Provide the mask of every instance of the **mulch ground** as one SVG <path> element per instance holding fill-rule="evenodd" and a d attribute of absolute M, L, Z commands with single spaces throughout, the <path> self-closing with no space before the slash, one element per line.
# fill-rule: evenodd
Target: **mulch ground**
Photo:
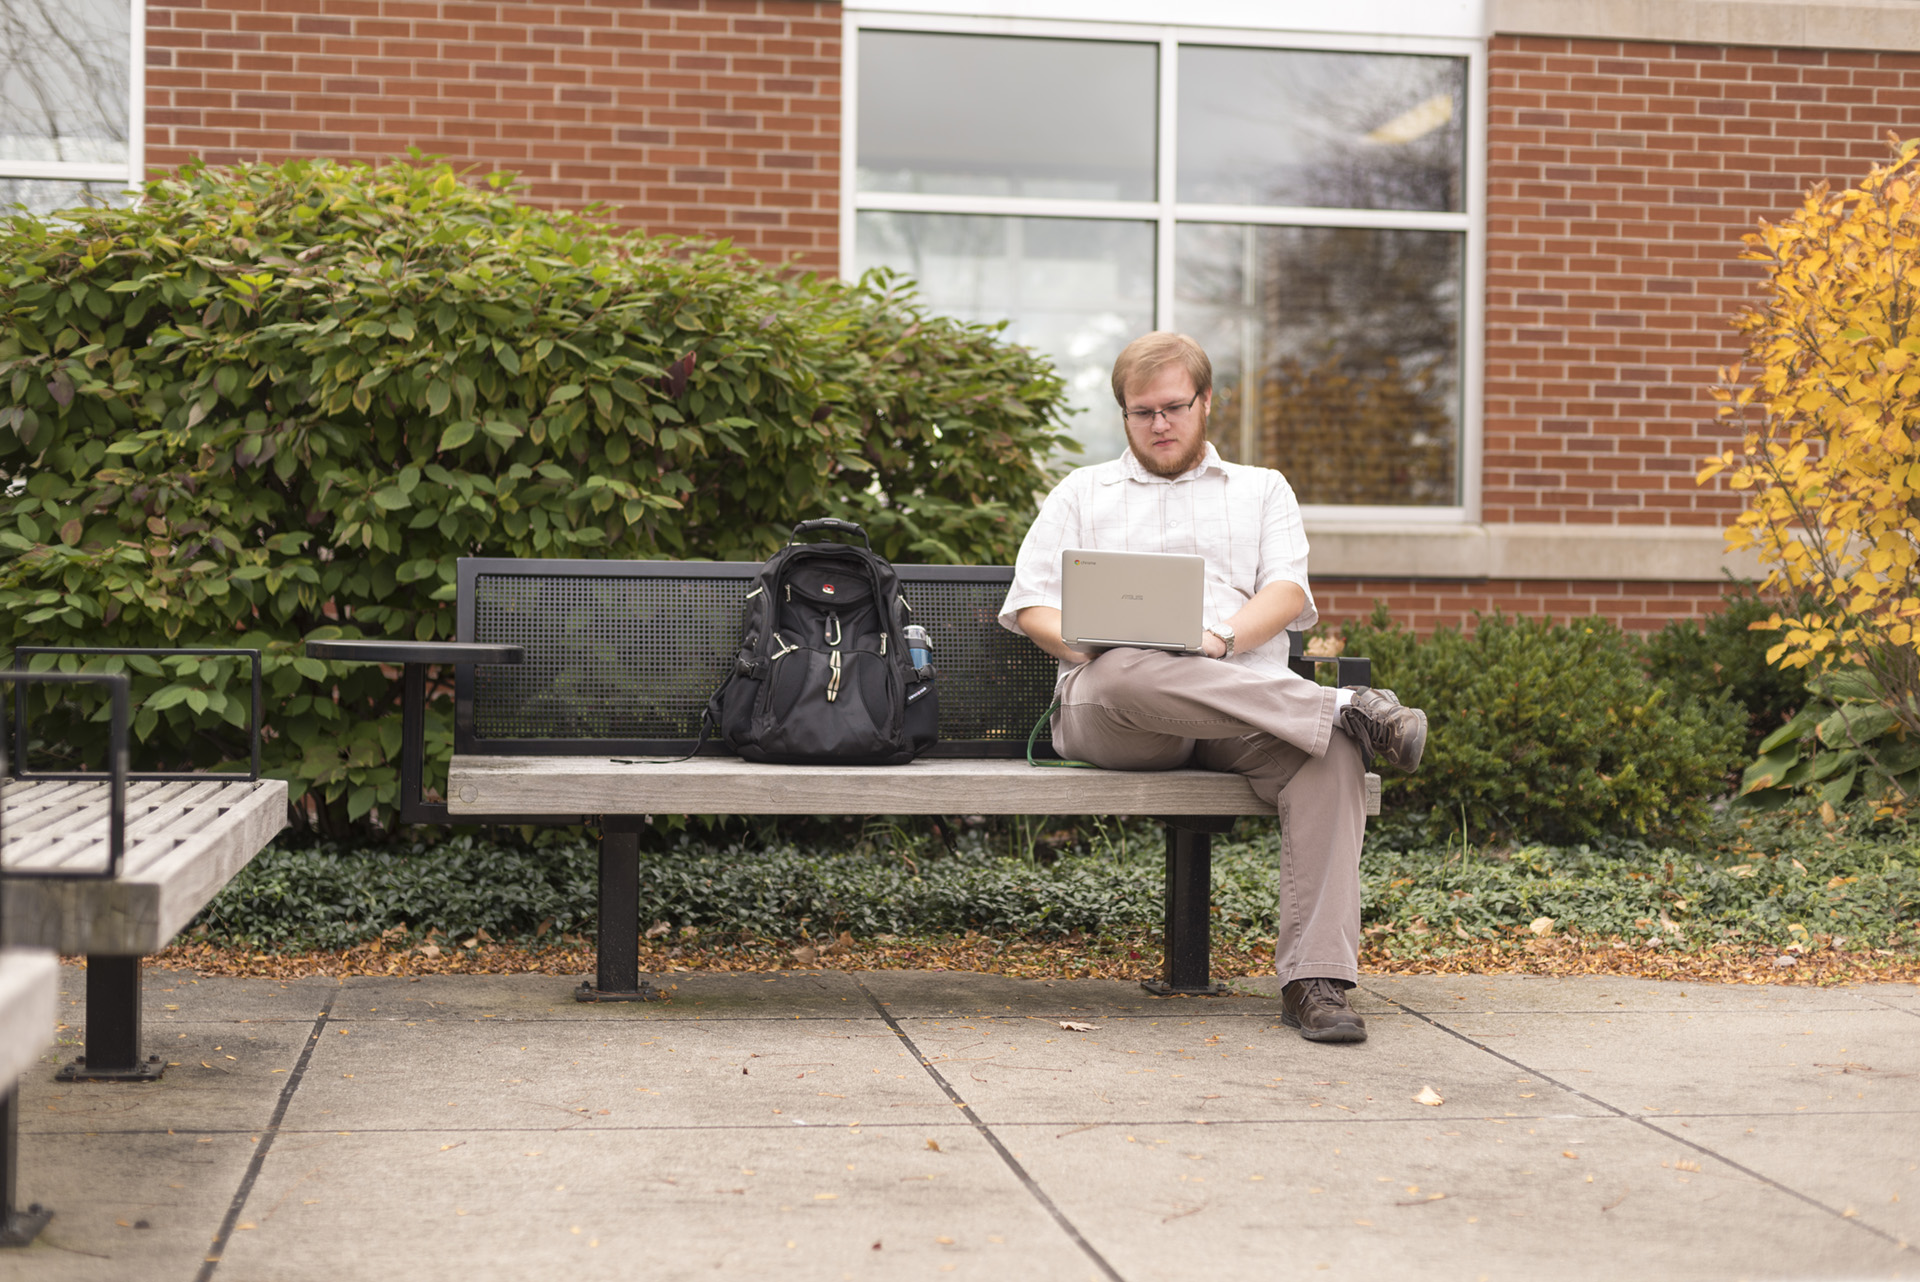
<path fill-rule="evenodd" d="M 1361 970 L 1373 974 L 1461 974 L 1608 975 L 1695 982 L 1816 985 L 1897 981 L 1920 983 L 1920 949 L 1757 949 L 1750 945 L 1711 945 L 1683 949 L 1561 936 L 1437 946 L 1369 943 L 1361 954 Z M 957 937 L 857 940 L 847 936 L 824 946 L 799 946 L 768 940 L 707 944 L 694 940 L 642 941 L 639 966 L 645 974 L 901 969 L 964 971 L 1037 979 L 1092 978 L 1135 980 L 1159 973 L 1162 957 L 1157 940 L 1142 936 L 1111 942 L 1004 939 L 971 934 Z M 273 953 L 196 943 L 177 945 L 151 959 L 152 964 L 212 976 L 277 978 L 503 973 L 590 974 L 596 965 L 591 942 L 568 936 L 556 944 L 532 946 L 435 938 L 424 944 L 377 940 L 344 950 Z M 1272 949 L 1214 943 L 1212 973 L 1221 980 L 1271 975 Z"/>

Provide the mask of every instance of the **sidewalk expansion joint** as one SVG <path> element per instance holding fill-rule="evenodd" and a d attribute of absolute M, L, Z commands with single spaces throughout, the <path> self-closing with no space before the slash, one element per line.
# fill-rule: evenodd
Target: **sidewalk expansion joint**
<path fill-rule="evenodd" d="M 1745 1165 L 1697 1141 L 1657 1124 L 1657 1119 L 1629 1112 L 1481 1042 L 1393 998 L 1377 992 L 1369 994 L 1387 1002 L 1420 1021 L 1532 1076 L 1610 1113 L 1684 1146 L 1751 1179 L 1883 1240 L 1903 1252 L 1920 1256 L 1920 1248 L 1892 1234 Z"/>
<path fill-rule="evenodd" d="M 1920 1010 L 1894 1004 L 1873 996 L 1869 994 L 1869 1000 L 1873 1000 L 1879 1005 L 1887 1009 L 1896 1011 L 1920 1019 Z"/>
<path fill-rule="evenodd" d="M 310 1034 L 284 1084 L 267 1126 L 263 1131 L 224 1218 L 211 1243 L 194 1282 L 210 1282 L 218 1268 L 226 1246 L 235 1230 L 251 1192 L 279 1132 L 291 1102 L 309 1065 L 313 1051 L 329 1021 L 334 1003 L 341 989 L 336 988 L 328 993 L 323 1006 L 313 1023 Z"/>
<path fill-rule="evenodd" d="M 854 981 L 915 1062 L 922 1066 L 934 1082 L 1011 1171 L 1028 1192 L 1054 1220 L 1073 1243 L 1112 1282 L 1124 1282 L 1123 1278 L 1113 1266 L 1084 1236 L 1018 1160 L 922 1052 L 898 1021 L 856 974 Z"/>

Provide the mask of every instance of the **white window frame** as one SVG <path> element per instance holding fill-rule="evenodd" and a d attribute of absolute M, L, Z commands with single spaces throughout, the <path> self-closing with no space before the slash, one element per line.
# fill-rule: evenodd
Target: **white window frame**
<path fill-rule="evenodd" d="M 1303 505 L 1303 516 L 1313 528 L 1325 530 L 1477 524 L 1481 505 L 1486 207 L 1487 55 L 1484 39 L 1325 32 L 950 15 L 850 8 L 843 12 L 842 127 L 840 243 L 841 276 L 851 275 L 858 213 L 867 211 L 1087 218 L 1153 222 L 1156 226 L 1156 328 L 1172 330 L 1178 326 L 1174 288 L 1174 238 L 1179 222 L 1445 230 L 1465 233 L 1460 327 L 1461 391 L 1458 454 L 1460 503 L 1450 506 Z M 1152 201 L 1129 201 L 867 192 L 857 191 L 859 34 L 863 29 L 1153 43 L 1159 47 L 1157 195 Z M 1178 46 L 1184 43 L 1343 52 L 1441 55 L 1465 60 L 1467 106 L 1462 211 L 1388 211 L 1202 204 L 1176 199 Z"/>
<path fill-rule="evenodd" d="M 127 187 L 138 190 L 145 176 L 145 116 L 146 76 L 145 42 L 147 9 L 146 0 L 129 0 L 129 72 L 127 132 L 127 159 L 125 163 L 101 163 L 48 161 L 0 160 L 0 178 L 81 182 L 123 182 Z"/>

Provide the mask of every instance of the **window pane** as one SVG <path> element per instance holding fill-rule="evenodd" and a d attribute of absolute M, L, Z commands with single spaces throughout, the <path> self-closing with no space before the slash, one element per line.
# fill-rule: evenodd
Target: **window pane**
<path fill-rule="evenodd" d="M 1153 199 L 1155 182 L 1157 46 L 1148 44 L 869 31 L 859 34 L 858 185 L 864 191 L 1102 199 Z"/>
<path fill-rule="evenodd" d="M 126 162 L 130 81 L 130 12 L 127 0 L 0 0 L 0 161 L 15 160 L 120 163 Z"/>
<path fill-rule="evenodd" d="M 11 178 L 0 176 L 0 217 L 16 212 L 12 206 L 22 203 L 30 213 L 43 215 L 84 205 L 101 204 L 125 205 L 133 195 L 123 183 Z"/>
<path fill-rule="evenodd" d="M 1444 57 L 1183 46 L 1179 54 L 1178 198 L 1193 202 L 1371 209 L 1458 211 L 1462 206 L 1465 61 Z"/>
<path fill-rule="evenodd" d="M 1207 348 L 1217 374 L 1211 437 L 1226 457 L 1276 467 L 1286 474 L 1303 504 L 1455 505 L 1460 412 L 1462 235 L 1457 232 L 1182 224 L 1177 231 L 1177 324 Z"/>
<path fill-rule="evenodd" d="M 1153 327 L 1154 231 L 1150 222 L 909 214 L 867 211 L 858 214 L 856 260 L 858 271 L 887 265 L 915 278 L 928 305 L 935 311 L 970 321 L 1011 320 L 1007 336 L 1047 355 L 1068 383 L 1070 404 L 1086 412 L 1073 419 L 1073 433 L 1087 448 L 1086 462 L 1116 457 L 1124 447 L 1124 433 L 1108 387 L 1112 363 L 1126 343 Z"/>

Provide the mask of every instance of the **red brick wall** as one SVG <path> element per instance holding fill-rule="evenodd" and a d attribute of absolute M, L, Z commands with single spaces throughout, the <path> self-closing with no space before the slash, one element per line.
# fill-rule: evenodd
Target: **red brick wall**
<path fill-rule="evenodd" d="M 1715 583 L 1670 583 L 1618 581 L 1346 579 L 1315 577 L 1313 584 L 1315 603 L 1322 621 L 1331 624 L 1370 616 L 1376 602 L 1385 603 L 1395 621 L 1425 635 L 1442 626 L 1472 630 L 1475 612 L 1569 619 L 1600 614 L 1630 632 L 1656 632 L 1671 619 L 1703 617 L 1719 611 L 1726 585 Z"/>
<path fill-rule="evenodd" d="M 1760 216 L 1776 220 L 1796 207 L 1807 186 L 1822 180 L 1848 186 L 1889 155 L 1883 136 L 1920 134 L 1920 55 L 1636 44 L 1585 40 L 1497 37 L 1490 48 L 1487 326 L 1483 511 L 1486 522 L 1721 525 L 1739 505 L 1725 488 L 1700 489 L 1693 480 L 1701 456 L 1724 447 L 1705 389 L 1740 350 L 1729 320 L 1759 279 L 1755 265 L 1738 263 L 1739 238 Z"/>
<path fill-rule="evenodd" d="M 322 156 L 375 160 L 402 155 L 410 145 L 465 166 L 516 170 L 538 200 L 567 208 L 601 200 L 619 206 L 618 218 L 653 231 L 729 238 L 762 257 L 831 272 L 837 268 L 841 9 L 829 0 L 583 0 L 561 5 L 412 0 L 148 0 L 148 163 L 168 167 L 195 156 L 217 163 Z"/>

